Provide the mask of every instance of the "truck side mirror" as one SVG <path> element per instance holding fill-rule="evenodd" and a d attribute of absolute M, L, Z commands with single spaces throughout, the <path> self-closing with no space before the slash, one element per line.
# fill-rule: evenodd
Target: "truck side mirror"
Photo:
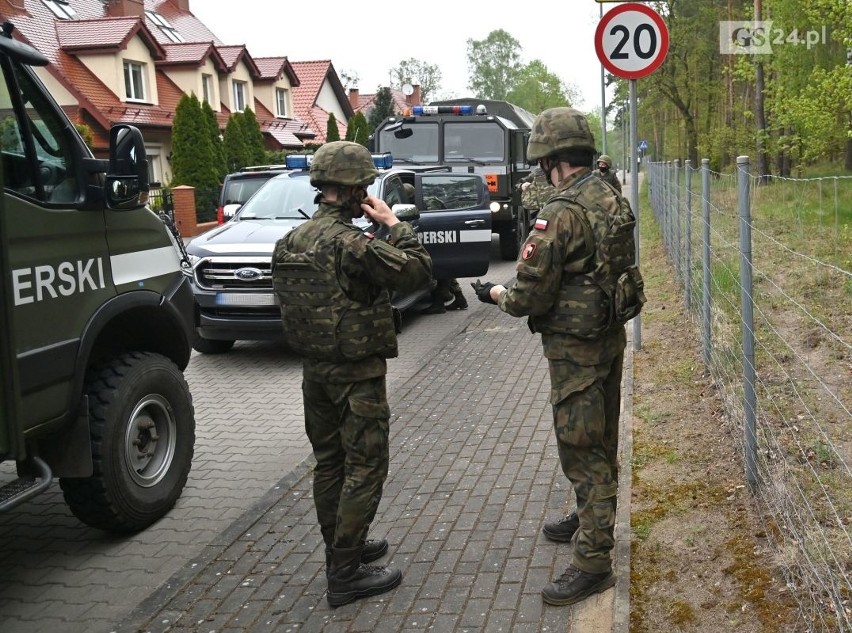
<path fill-rule="evenodd" d="M 148 163 L 142 135 L 137 128 L 127 125 L 117 125 L 112 127 L 110 134 L 110 153 L 108 171 L 106 177 L 106 199 L 110 209 L 133 209 L 146 205 L 148 198 Z"/>

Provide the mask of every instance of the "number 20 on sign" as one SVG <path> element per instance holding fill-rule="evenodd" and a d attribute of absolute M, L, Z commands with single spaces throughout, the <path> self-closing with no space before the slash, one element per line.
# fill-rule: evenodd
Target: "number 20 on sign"
<path fill-rule="evenodd" d="M 663 62 L 667 54 L 669 42 L 668 29 L 662 17 L 653 9 L 638 3 L 620 4 L 603 15 L 595 32 L 595 47 L 599 59 L 606 69 L 616 76 L 626 79 L 637 79 L 652 74 Z"/>

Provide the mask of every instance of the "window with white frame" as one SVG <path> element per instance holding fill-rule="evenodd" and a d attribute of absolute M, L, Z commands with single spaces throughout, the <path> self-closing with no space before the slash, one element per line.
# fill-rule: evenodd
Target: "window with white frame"
<path fill-rule="evenodd" d="M 157 25 L 167 38 L 176 43 L 182 43 L 186 41 L 177 30 L 177 29 L 170 24 L 167 19 L 158 13 L 153 11 L 147 11 L 145 12 L 149 19 Z"/>
<path fill-rule="evenodd" d="M 288 89 L 278 88 L 276 90 L 277 117 L 288 117 L 288 97 L 289 93 Z"/>
<path fill-rule="evenodd" d="M 246 108 L 246 82 L 238 81 L 234 80 L 233 83 L 233 107 L 235 111 L 243 112 Z"/>
<path fill-rule="evenodd" d="M 213 83 L 213 79 L 212 75 L 208 74 L 202 74 L 202 83 L 203 101 L 209 104 L 213 105 L 214 100 Z"/>
<path fill-rule="evenodd" d="M 51 11 L 58 19 L 76 19 L 78 16 L 67 0 L 41 0 Z"/>
<path fill-rule="evenodd" d="M 124 61 L 124 74 L 126 93 L 126 99 L 134 101 L 145 101 L 144 65 L 140 63 L 129 61 Z"/>

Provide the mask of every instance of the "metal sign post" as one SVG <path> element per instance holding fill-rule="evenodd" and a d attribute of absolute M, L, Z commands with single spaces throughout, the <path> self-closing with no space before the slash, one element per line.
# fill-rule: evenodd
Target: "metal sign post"
<path fill-rule="evenodd" d="M 663 63 L 667 54 L 669 41 L 668 29 L 662 17 L 655 10 L 634 2 L 619 5 L 606 13 L 598 24 L 595 35 L 595 46 L 599 61 L 614 75 L 629 80 L 629 87 L 631 167 L 631 180 L 630 203 L 636 218 L 635 237 L 637 266 L 640 261 L 638 155 L 640 148 L 637 129 L 637 99 L 636 80 L 652 73 Z M 641 313 L 633 319 L 633 350 L 641 350 Z"/>

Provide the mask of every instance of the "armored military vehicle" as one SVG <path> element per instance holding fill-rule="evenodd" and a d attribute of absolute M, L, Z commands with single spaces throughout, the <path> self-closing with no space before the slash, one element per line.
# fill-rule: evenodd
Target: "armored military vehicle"
<path fill-rule="evenodd" d="M 3 190 L 0 200 L 0 368 L 0 485 L 0 511 L 10 510 L 49 488 L 57 477 L 67 505 L 80 520 L 94 527 L 117 532 L 137 532 L 160 518 L 175 504 L 187 480 L 194 449 L 195 425 L 192 399 L 182 371 L 190 361 L 194 298 L 181 262 L 181 245 L 160 217 L 145 207 L 148 193 L 148 169 L 143 139 L 138 129 L 120 124 L 111 129 L 109 159 L 95 159 L 72 124 L 41 83 L 32 67 L 49 64 L 47 58 L 30 46 L 12 38 L 12 25 L 5 23 L 0 36 L 0 172 Z"/>

